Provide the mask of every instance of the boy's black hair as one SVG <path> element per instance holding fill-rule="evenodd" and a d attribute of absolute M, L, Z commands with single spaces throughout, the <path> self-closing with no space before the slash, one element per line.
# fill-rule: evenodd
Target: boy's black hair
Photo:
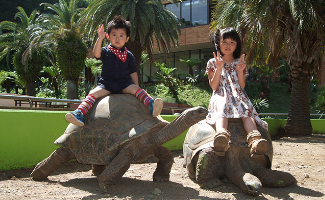
<path fill-rule="evenodd" d="M 114 29 L 123 29 L 123 27 L 126 31 L 127 38 L 128 37 L 130 37 L 130 31 L 131 33 L 130 26 L 130 22 L 125 20 L 126 19 L 124 19 L 119 15 L 115 16 L 114 15 L 113 21 L 112 19 L 109 23 L 108 21 L 107 28 L 107 34 L 110 34 L 111 30 Z"/>
<path fill-rule="evenodd" d="M 219 29 L 215 31 L 214 37 L 214 41 L 215 45 L 217 51 L 219 51 L 220 55 L 224 56 L 223 55 L 220 49 L 220 42 L 221 38 L 223 39 L 227 39 L 229 38 L 237 42 L 236 49 L 233 54 L 233 55 L 235 59 L 240 58 L 242 49 L 241 45 L 241 41 L 239 35 L 234 28 L 230 27 L 228 28 L 223 29 L 220 31 Z"/>

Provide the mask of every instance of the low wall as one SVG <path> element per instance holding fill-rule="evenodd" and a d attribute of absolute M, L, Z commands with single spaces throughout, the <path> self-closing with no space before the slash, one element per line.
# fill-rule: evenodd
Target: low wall
<path fill-rule="evenodd" d="M 12 169 L 25 168 L 30 168 L 34 166 L 39 162 L 50 155 L 53 151 L 59 147 L 53 143 L 57 138 L 63 134 L 68 124 L 64 117 L 67 112 L 65 111 L 49 111 L 27 110 L 14 110 L 0 109 L 0 139 L 0 171 Z M 182 149 L 183 142 L 187 131 L 185 131 L 179 136 L 163 145 L 170 150 L 178 150 Z M 286 120 L 269 119 L 265 119 L 269 124 L 269 132 L 271 135 L 276 133 L 279 127 L 284 127 Z M 321 125 L 324 124 L 325 120 L 312 120 L 313 131 L 316 133 L 325 133 L 325 126 Z M 177 116 L 171 115 L 162 115 L 163 118 L 168 121 L 172 121 Z"/>

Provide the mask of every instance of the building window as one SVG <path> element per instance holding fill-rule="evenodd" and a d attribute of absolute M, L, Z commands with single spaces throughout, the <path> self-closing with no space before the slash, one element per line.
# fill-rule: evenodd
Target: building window
<path fill-rule="evenodd" d="M 196 26 L 208 24 L 209 19 L 208 21 L 209 16 L 208 11 L 208 0 L 187 0 L 180 3 L 180 1 L 177 5 L 173 4 L 168 4 L 167 3 L 166 8 L 176 14 L 182 23 L 184 27 L 187 27 Z"/>
<path fill-rule="evenodd" d="M 208 24 L 208 22 L 207 17 L 208 19 L 207 11 L 208 9 L 207 0 L 191 0 L 191 11 L 192 9 L 191 16 L 192 26 L 197 26 L 201 25 Z"/>
<path fill-rule="evenodd" d="M 191 25 L 191 5 L 190 1 L 183 1 L 181 4 L 181 21 L 184 27 L 190 27 Z"/>

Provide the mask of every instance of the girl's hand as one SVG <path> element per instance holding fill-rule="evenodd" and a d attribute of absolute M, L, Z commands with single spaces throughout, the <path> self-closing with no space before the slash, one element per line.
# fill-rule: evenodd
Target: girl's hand
<path fill-rule="evenodd" d="M 97 31 L 99 39 L 103 40 L 105 38 L 106 34 L 104 31 L 104 25 L 99 25 L 99 27 Z"/>
<path fill-rule="evenodd" d="M 246 66 L 245 58 L 245 54 L 242 54 L 236 68 L 237 70 L 237 72 L 243 72 L 245 70 Z"/>
<path fill-rule="evenodd" d="M 222 59 L 221 59 L 219 51 L 217 51 L 217 57 L 214 51 L 213 53 L 215 60 L 215 66 L 217 70 L 215 71 L 220 71 L 220 73 L 224 65 L 224 63 Z"/>

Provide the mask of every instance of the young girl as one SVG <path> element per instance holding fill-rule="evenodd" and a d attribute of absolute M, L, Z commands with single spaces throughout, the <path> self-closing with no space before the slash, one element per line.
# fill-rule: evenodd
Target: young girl
<path fill-rule="evenodd" d="M 129 93 L 134 95 L 147 106 L 154 117 L 157 117 L 160 113 L 163 106 L 163 102 L 160 98 L 154 99 L 143 89 L 139 87 L 138 80 L 137 69 L 135 63 L 135 59 L 132 53 L 126 49 L 125 44 L 129 39 L 130 35 L 130 23 L 122 18 L 121 16 L 115 16 L 113 20 L 108 23 L 107 29 L 107 33 L 104 32 L 104 26 L 100 25 L 97 31 L 98 37 L 93 50 L 94 56 L 103 62 L 101 75 L 98 86 L 90 91 L 90 92 L 87 96 L 74 112 L 67 113 L 65 117 L 67 121 L 78 126 L 84 126 L 85 116 L 97 99 L 110 94 Z M 111 42 L 107 47 L 102 47 L 102 43 L 105 37 Z"/>
<path fill-rule="evenodd" d="M 248 74 L 245 61 L 245 54 L 241 55 L 241 42 L 238 33 L 232 28 L 226 28 L 220 31 L 218 29 L 215 33 L 215 43 L 217 54 L 213 53 L 215 57 L 208 61 L 206 71 L 208 75 L 210 85 L 213 91 L 209 106 L 209 113 L 206 120 L 211 124 L 215 124 L 217 132 L 214 139 L 214 148 L 218 155 L 223 156 L 229 147 L 230 133 L 227 129 L 228 127 L 228 118 L 241 118 L 245 129 L 248 134 L 247 139 L 251 154 L 263 154 L 268 150 L 269 144 L 267 140 L 261 139 L 261 135 L 256 126 L 257 123 L 267 130 L 268 129 L 266 121 L 261 120 L 244 90 L 246 77 Z"/>

